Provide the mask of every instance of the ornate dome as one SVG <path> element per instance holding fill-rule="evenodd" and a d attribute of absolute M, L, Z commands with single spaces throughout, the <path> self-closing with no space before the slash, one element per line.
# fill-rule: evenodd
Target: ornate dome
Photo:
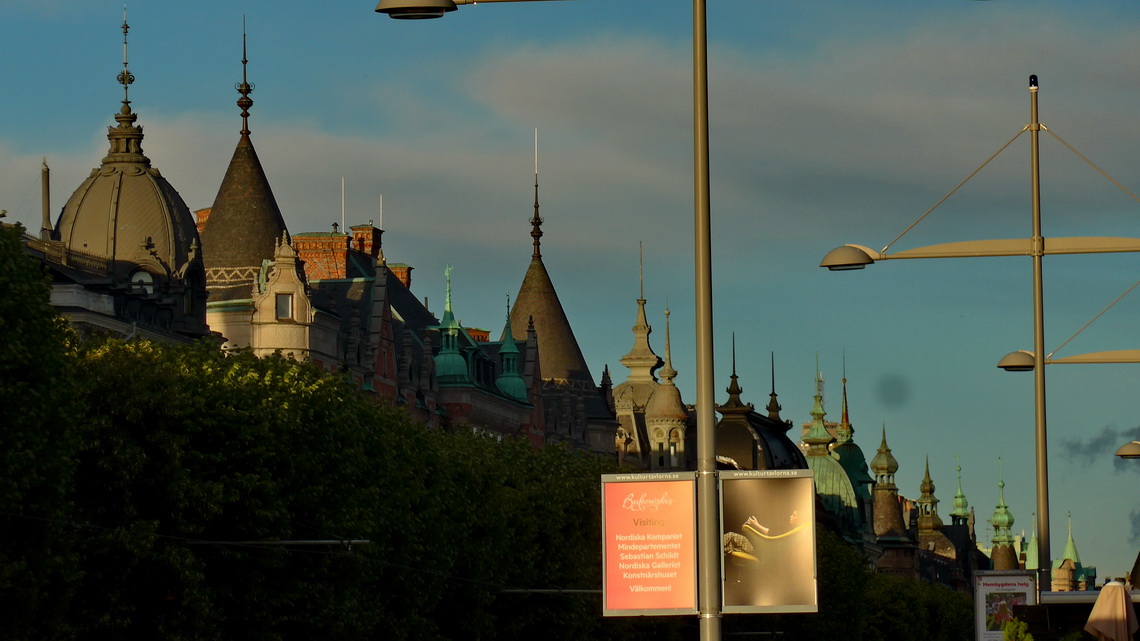
<path fill-rule="evenodd" d="M 134 125 L 137 115 L 131 111 L 128 101 L 124 100 L 120 112 L 114 116 L 119 125 L 109 128 L 110 152 L 72 195 L 64 207 L 56 227 L 55 236 L 71 250 L 109 261 L 113 283 L 126 282 L 140 267 L 161 280 L 187 271 L 194 264 L 201 270 L 201 260 L 198 256 L 198 233 L 191 213 L 179 194 L 151 163 L 142 150 L 143 127 Z"/>

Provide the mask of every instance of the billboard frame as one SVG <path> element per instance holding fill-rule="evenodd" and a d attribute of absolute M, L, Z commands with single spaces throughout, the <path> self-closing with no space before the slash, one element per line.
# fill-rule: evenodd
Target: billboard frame
<path fill-rule="evenodd" d="M 698 575 L 697 571 L 696 472 L 672 472 L 668 473 L 647 473 L 603 474 L 601 480 L 602 554 L 602 597 L 603 617 L 629 616 L 694 615 L 698 614 L 697 591 Z M 671 524 L 673 532 L 689 539 L 680 552 L 682 559 L 691 559 L 690 566 L 678 568 L 684 575 L 677 578 L 677 582 L 686 586 L 692 594 L 691 602 L 673 607 L 657 607 L 635 608 L 610 607 L 610 590 L 615 587 L 610 585 L 611 564 L 618 564 L 623 559 L 610 557 L 610 537 L 616 535 L 610 525 L 622 514 L 607 513 L 607 488 L 628 484 L 640 484 L 663 488 L 685 488 L 690 498 L 677 507 L 688 522 Z"/>
<path fill-rule="evenodd" d="M 793 586 L 792 602 L 760 604 L 734 602 L 729 583 L 731 576 L 737 576 L 736 583 L 743 583 L 739 570 L 731 575 L 728 571 L 727 553 L 721 556 L 721 610 L 724 614 L 779 613 L 818 613 L 818 568 L 816 532 L 816 495 L 813 470 L 808 469 L 784 469 L 780 470 L 734 470 L 720 471 L 718 483 L 720 531 L 727 550 L 725 514 L 740 512 L 740 507 L 726 504 L 726 484 L 746 482 L 763 483 L 788 479 L 797 484 L 806 484 L 793 499 L 794 510 L 778 525 L 780 519 L 771 515 L 770 530 L 760 525 L 760 529 L 748 528 L 750 536 L 758 540 L 779 540 L 790 537 L 801 539 L 794 549 L 781 551 L 776 557 L 782 560 L 793 559 L 802 567 L 797 568 L 799 574 L 808 573 L 810 577 L 797 576 L 799 584 Z M 734 556 L 740 556 L 747 561 L 760 562 L 758 556 L 733 552 Z M 749 580 L 753 582 L 752 592 L 761 591 L 755 574 Z M 768 537 L 768 532 L 777 528 L 784 531 Z M 772 576 L 758 580 L 772 580 Z M 733 563 L 741 560 L 734 558 Z M 743 538 L 744 534 L 736 533 Z"/>

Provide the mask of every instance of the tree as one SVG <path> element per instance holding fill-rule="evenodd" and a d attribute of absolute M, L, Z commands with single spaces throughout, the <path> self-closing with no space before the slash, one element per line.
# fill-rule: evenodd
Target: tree
<path fill-rule="evenodd" d="M 325 374 L 312 365 L 278 357 L 259 359 L 247 354 L 226 355 L 208 343 L 174 347 L 142 342 L 110 341 L 83 349 L 80 360 L 86 413 L 76 486 L 77 518 L 90 525 L 92 534 L 83 546 L 85 583 L 72 608 L 78 626 L 104 638 L 217 638 L 276 639 L 333 636 L 344 639 L 365 638 L 380 613 L 364 596 L 363 558 L 335 549 L 234 543 L 369 538 L 384 546 L 385 538 L 376 523 L 394 452 L 412 431 L 403 415 L 377 407 L 339 376 Z"/>
<path fill-rule="evenodd" d="M 54 639 L 66 634 L 62 624 L 64 610 L 76 578 L 72 554 L 72 539 L 66 523 L 77 439 L 72 425 L 77 413 L 69 372 L 73 362 L 73 335 L 49 305 L 51 285 L 38 264 L 26 254 L 22 242 L 23 227 L 0 225 L 0 346 L 0 407 L 3 413 L 3 427 L 0 431 L 0 526 L 5 531 L 0 540 L 0 611 L 19 615 L 0 617 L 0 636 L 7 639 Z"/>

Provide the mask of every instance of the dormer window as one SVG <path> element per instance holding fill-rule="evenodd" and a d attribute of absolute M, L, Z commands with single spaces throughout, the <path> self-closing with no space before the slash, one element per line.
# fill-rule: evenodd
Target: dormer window
<path fill-rule="evenodd" d="M 130 290 L 132 293 L 145 294 L 149 295 L 154 293 L 154 279 L 153 275 L 146 271 L 142 270 L 138 270 L 133 273 L 130 278 Z"/>
<path fill-rule="evenodd" d="M 275 300 L 275 318 L 280 321 L 285 320 L 294 320 L 293 297 L 293 293 L 277 293 Z"/>

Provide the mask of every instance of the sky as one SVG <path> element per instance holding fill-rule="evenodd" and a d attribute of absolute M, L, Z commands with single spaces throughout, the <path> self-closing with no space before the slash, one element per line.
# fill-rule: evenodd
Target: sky
<path fill-rule="evenodd" d="M 1042 223 L 1044 236 L 1140 236 L 1140 165 L 1136 160 L 1140 88 L 1140 5 L 1133 2 L 826 0 L 795 2 L 717 0 L 708 4 L 714 331 L 718 401 L 725 399 L 735 334 L 737 370 L 745 399 L 763 408 L 774 383 L 786 420 L 809 421 L 818 362 L 829 420 L 838 420 L 844 374 L 855 438 L 871 459 L 884 431 L 900 466 L 895 480 L 905 495 L 917 498 L 926 460 L 948 523 L 961 463 L 961 487 L 976 510 L 979 542 L 988 543 L 1000 477 L 1017 532 L 1029 533 L 1035 509 L 1033 377 L 995 368 L 1002 354 L 1032 347 L 1031 263 L 1027 257 L 890 261 L 857 272 L 830 272 L 817 266 L 827 251 L 846 242 L 884 248 L 1030 123 L 1028 76 L 1039 75 L 1041 136 Z M 175 3 L 142 0 L 129 6 L 130 100 L 145 130 L 144 150 L 193 210 L 210 206 L 239 136 L 242 22 L 247 23 L 252 137 L 291 232 L 327 231 L 343 217 L 349 225 L 382 220 L 386 258 L 414 265 L 412 291 L 442 312 L 445 264 L 453 264 L 453 307 L 464 325 L 498 330 L 530 260 L 537 128 L 544 259 L 596 380 L 608 364 L 615 385 L 628 376 L 619 360 L 632 346 L 639 286 L 643 286 L 655 350 L 664 353 L 665 305 L 671 310 L 672 359 L 685 400 L 694 401 L 692 117 L 692 8 L 682 0 L 594 0 L 466 6 L 440 20 L 400 22 L 375 13 L 369 1 L 221 0 Z M 52 217 L 107 151 L 106 131 L 122 99 L 122 4 L 103 0 L 0 0 L 0 208 L 33 230 L 40 226 L 40 159 L 50 164 Z M 1115 459 L 1115 448 L 1140 436 L 1137 396 L 1140 365 L 1054 365 L 1046 370 L 1052 550 L 1064 550 L 1069 513 L 1081 560 L 1105 577 L 1125 575 L 1140 549 L 1140 462 Z M 951 241 L 1031 236 L 1030 141 L 1025 133 L 891 247 L 898 250 Z M 1047 256 L 1044 261 L 1045 351 L 1056 350 L 1140 278 L 1140 255 Z M 1063 347 L 1056 356 L 1136 347 L 1140 293 L 1132 292 Z"/>

